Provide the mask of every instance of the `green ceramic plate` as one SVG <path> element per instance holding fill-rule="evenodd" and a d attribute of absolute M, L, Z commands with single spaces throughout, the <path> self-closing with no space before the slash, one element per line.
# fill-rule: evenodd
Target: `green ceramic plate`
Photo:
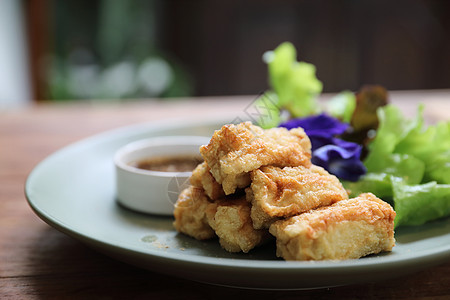
<path fill-rule="evenodd" d="M 220 248 L 217 240 L 198 241 L 177 233 L 172 226 L 172 218 L 137 213 L 118 206 L 115 197 L 115 176 L 112 158 L 117 149 L 132 141 L 153 136 L 174 135 L 209 135 L 227 121 L 216 120 L 185 120 L 169 121 L 137 125 L 116 130 L 92 137 L 69 146 L 55 153 L 43 161 L 32 171 L 27 180 L 25 191 L 30 205 L 39 217 L 57 229 L 82 241 L 102 252 L 118 259 L 150 270 L 197 281 L 230 286 L 266 289 L 305 289 L 352 284 L 386 279 L 411 273 L 450 260 L 450 218 L 442 219 L 419 227 L 401 228 L 395 233 L 397 244 L 391 253 L 347 261 L 287 262 L 276 257 L 274 244 L 253 250 L 250 254 L 230 254 Z"/>

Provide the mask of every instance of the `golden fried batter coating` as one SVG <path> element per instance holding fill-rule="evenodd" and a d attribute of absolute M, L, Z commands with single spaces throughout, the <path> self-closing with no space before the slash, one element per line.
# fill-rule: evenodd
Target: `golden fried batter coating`
<path fill-rule="evenodd" d="M 265 130 L 248 122 L 244 122 L 237 125 L 224 125 L 221 129 L 216 131 L 212 137 L 209 144 L 200 147 L 200 152 L 210 168 L 212 174 L 218 183 L 222 184 L 224 192 L 228 195 L 234 193 L 237 187 L 244 188 L 250 184 L 249 172 L 265 165 L 286 166 L 310 166 L 311 150 L 311 146 L 310 141 L 302 128 L 288 130 L 284 128 L 274 128 Z"/>
<path fill-rule="evenodd" d="M 208 223 L 206 216 L 206 210 L 210 202 L 202 189 L 191 186 L 181 192 L 175 205 L 174 214 L 175 220 L 173 224 L 177 231 L 193 237 L 200 240 L 207 239 L 214 237 L 215 235 L 214 231 Z"/>
<path fill-rule="evenodd" d="M 247 198 L 252 204 L 251 215 L 255 229 L 267 228 L 276 220 L 280 218 L 286 218 L 316 208 L 329 205 L 344 199 L 348 199 L 348 194 L 338 179 L 319 166 L 312 165 L 310 168 L 302 167 L 288 167 L 282 168 L 267 166 L 251 172 L 252 185 L 246 189 Z"/>
<path fill-rule="evenodd" d="M 208 205 L 206 212 L 207 218 L 210 225 L 215 231 L 221 245 L 224 249 L 230 252 L 238 252 L 242 251 L 246 253 L 257 246 L 258 246 L 269 240 L 271 237 L 268 230 L 256 230 L 253 228 L 252 221 L 250 217 L 250 205 L 246 200 L 244 195 L 240 197 L 235 197 L 232 199 L 222 199 Z"/>
<path fill-rule="evenodd" d="M 174 214 L 175 218 L 174 227 L 180 232 L 200 240 L 211 238 L 217 236 L 222 247 L 229 252 L 237 252 L 242 251 L 246 253 L 255 247 L 260 245 L 271 238 L 268 230 L 254 230 L 250 216 L 250 204 L 246 201 L 245 196 L 233 196 L 212 202 L 207 197 L 202 189 L 191 186 L 183 191 L 176 202 Z"/>
<path fill-rule="evenodd" d="M 384 251 L 391 251 L 395 244 L 394 233 L 394 223 L 395 213 L 391 206 L 370 193 L 365 193 L 356 198 L 341 201 L 330 206 L 317 209 L 283 220 L 277 221 L 270 226 L 270 233 L 276 237 L 277 251 L 277 256 L 282 257 L 287 260 L 338 260 L 359 258 L 370 254 L 374 254 Z"/>
<path fill-rule="evenodd" d="M 221 185 L 216 181 L 210 172 L 210 169 L 206 162 L 203 162 L 194 169 L 190 178 L 190 183 L 194 186 L 199 188 L 203 188 L 205 192 L 208 197 L 214 200 L 219 199 L 225 196 L 224 192 Z"/>

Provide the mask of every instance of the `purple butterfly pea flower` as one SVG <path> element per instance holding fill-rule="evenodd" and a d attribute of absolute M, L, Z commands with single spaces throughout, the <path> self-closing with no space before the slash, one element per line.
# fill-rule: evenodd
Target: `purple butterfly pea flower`
<path fill-rule="evenodd" d="M 292 119 L 285 122 L 279 125 L 279 127 L 284 127 L 290 129 L 299 127 L 303 128 L 305 132 L 311 140 L 312 148 L 313 151 L 325 145 L 332 143 L 333 136 L 338 135 L 344 133 L 349 126 L 348 124 L 340 122 L 339 120 L 322 113 L 323 114 L 302 118 Z"/>
<path fill-rule="evenodd" d="M 288 129 L 300 127 L 304 129 L 311 141 L 312 147 L 312 163 L 321 166 L 331 173 L 342 179 L 352 181 L 357 181 L 361 175 L 366 174 L 366 169 L 360 159 L 362 147 L 358 144 L 342 140 L 334 137 L 345 132 L 349 125 L 338 120 L 323 113 L 319 115 L 302 118 L 293 119 L 279 125 Z"/>
<path fill-rule="evenodd" d="M 341 179 L 351 181 L 356 181 L 367 171 L 364 165 L 360 160 L 360 156 L 362 148 L 360 145 L 335 138 L 333 140 L 334 144 L 325 145 L 313 151 L 311 160 L 313 164 L 320 166 Z"/>
<path fill-rule="evenodd" d="M 340 122 L 338 119 L 331 117 L 324 113 L 320 114 L 303 118 L 298 118 L 289 120 L 279 125 L 279 127 L 284 127 L 290 129 L 300 127 L 312 134 L 317 134 L 321 135 L 326 134 L 331 136 L 341 134 L 347 129 L 349 125 L 345 123 Z"/>

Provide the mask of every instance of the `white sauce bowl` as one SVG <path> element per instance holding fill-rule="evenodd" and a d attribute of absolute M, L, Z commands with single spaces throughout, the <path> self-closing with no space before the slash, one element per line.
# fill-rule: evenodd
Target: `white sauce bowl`
<path fill-rule="evenodd" d="M 196 155 L 200 156 L 199 147 L 209 143 L 210 138 L 198 136 L 166 136 L 162 137 L 156 137 L 137 141 L 126 145 L 118 150 L 114 156 L 114 160 L 116 172 L 116 183 L 117 201 L 124 206 L 133 210 L 146 213 L 173 216 L 174 205 L 181 190 L 189 186 L 189 178 L 192 172 L 168 172 L 148 170 L 138 168 L 131 165 L 133 162 L 150 159 L 154 157 L 181 156 L 191 156 Z"/>

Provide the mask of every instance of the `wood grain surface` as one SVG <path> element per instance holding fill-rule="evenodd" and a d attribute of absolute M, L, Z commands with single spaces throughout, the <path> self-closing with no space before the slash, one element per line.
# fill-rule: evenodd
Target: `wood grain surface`
<path fill-rule="evenodd" d="M 164 102 L 147 100 L 119 103 L 84 102 L 61 104 L 42 104 L 9 111 L 0 111 L 0 299 L 200 299 L 231 299 L 235 297 L 255 299 L 325 299 L 329 298 L 346 299 L 450 299 L 450 262 L 421 272 L 392 280 L 350 286 L 304 291 L 269 291 L 245 290 L 208 285 L 146 271 L 117 261 L 98 253 L 76 240 L 50 227 L 36 216 L 27 204 L 23 191 L 26 178 L 36 164 L 55 151 L 71 143 L 100 132 L 124 126 L 161 119 L 188 116 L 200 118 L 206 115 L 219 116 L 226 114 L 241 116 L 255 97 L 216 97 L 212 98 L 183 99 Z M 450 120 L 450 90 L 436 91 L 407 91 L 391 93 L 392 101 L 398 105 L 408 114 L 414 114 L 418 102 L 426 103 L 426 120 L 431 123 L 437 120 Z"/>

